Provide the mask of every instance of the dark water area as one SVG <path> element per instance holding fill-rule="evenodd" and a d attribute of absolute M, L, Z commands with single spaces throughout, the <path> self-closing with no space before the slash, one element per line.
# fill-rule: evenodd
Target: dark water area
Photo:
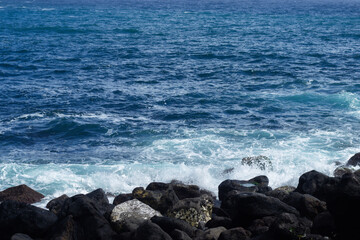
<path fill-rule="evenodd" d="M 273 186 L 294 182 L 302 172 L 314 168 L 330 174 L 335 166 L 335 161 L 345 162 L 351 155 L 359 151 L 360 111 L 360 1 L 265 1 L 261 0 L 171 1 L 16 1 L 0 0 L 0 169 L 3 188 L 19 182 L 26 183 L 53 195 L 96 187 L 102 187 L 111 192 L 121 192 L 152 181 L 167 181 L 177 176 L 181 180 L 212 189 L 224 178 L 246 179 L 256 174 L 268 174 Z M 274 168 L 262 170 L 255 166 L 245 166 L 240 163 L 243 157 L 263 155 L 271 159 Z M 114 184 L 97 180 L 103 174 L 120 183 Z M 235 167 L 234 171 L 226 175 L 221 174 L 227 167 Z M 139 173 L 145 177 L 139 179 Z"/>

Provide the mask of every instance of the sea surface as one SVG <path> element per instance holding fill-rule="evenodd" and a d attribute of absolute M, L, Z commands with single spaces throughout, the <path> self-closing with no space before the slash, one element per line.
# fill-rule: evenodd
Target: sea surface
<path fill-rule="evenodd" d="M 45 201 L 63 194 L 85 193 L 101 187 L 110 194 L 129 192 L 136 186 L 145 186 L 152 181 L 169 181 L 176 179 L 217 192 L 217 186 L 225 179 L 248 179 L 258 175 L 268 175 L 271 186 L 296 185 L 300 174 L 313 169 L 331 175 L 337 164 L 344 163 L 360 149 L 360 1 L 352 0 L 110 0 L 0 0 L 0 190 L 23 183 L 46 195 Z M 242 165 L 242 158 L 264 156 L 266 167 Z"/>

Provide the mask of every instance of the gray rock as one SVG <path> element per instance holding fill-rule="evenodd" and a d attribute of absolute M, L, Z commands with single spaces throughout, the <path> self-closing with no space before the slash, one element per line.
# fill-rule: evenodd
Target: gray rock
<path fill-rule="evenodd" d="M 19 233 L 14 234 L 11 238 L 11 240 L 33 240 L 31 237 L 25 234 Z"/>
<path fill-rule="evenodd" d="M 346 165 L 351 166 L 356 166 L 360 165 L 360 153 L 356 153 L 355 155 L 350 158 L 346 164 Z"/>
<path fill-rule="evenodd" d="M 196 227 L 200 226 L 201 224 L 205 225 L 211 218 L 213 205 L 213 199 L 206 195 L 196 198 L 188 198 L 178 201 L 167 213 L 168 216 L 183 220 L 190 224 L 191 226 Z"/>
<path fill-rule="evenodd" d="M 244 165 L 254 166 L 260 168 L 261 170 L 270 169 L 270 170 L 273 169 L 272 163 L 270 159 L 268 157 L 261 155 L 258 156 L 244 157 L 241 162 Z"/>
<path fill-rule="evenodd" d="M 133 199 L 120 204 L 115 206 L 111 213 L 110 218 L 111 223 L 114 228 L 117 232 L 122 232 L 132 230 L 145 221 L 150 219 L 155 216 L 162 216 L 161 213 L 155 210 L 149 206 L 136 199 Z"/>

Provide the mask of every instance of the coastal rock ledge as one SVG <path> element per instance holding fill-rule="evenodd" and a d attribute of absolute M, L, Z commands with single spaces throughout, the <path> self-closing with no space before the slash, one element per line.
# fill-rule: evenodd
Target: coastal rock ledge
<path fill-rule="evenodd" d="M 42 195 L 23 185 L 3 191 L 0 207 L 0 239 L 23 240 L 167 240 L 297 240 L 323 240 L 327 239 L 340 240 L 359 239 L 360 229 L 356 220 L 360 215 L 360 175 L 358 171 L 347 172 L 339 176 L 331 177 L 314 170 L 300 176 L 297 187 L 286 186 L 272 189 L 266 176 L 257 176 L 249 180 L 228 179 L 219 184 L 220 201 L 214 194 L 195 185 L 188 185 L 178 181 L 168 183 L 152 182 L 146 188 L 138 187 L 130 193 L 124 193 L 116 196 L 113 203 L 109 202 L 103 189 L 97 189 L 85 195 L 81 194 L 70 197 L 64 195 L 50 201 L 47 206 L 48 210 L 39 208 L 30 204 L 41 199 Z"/>

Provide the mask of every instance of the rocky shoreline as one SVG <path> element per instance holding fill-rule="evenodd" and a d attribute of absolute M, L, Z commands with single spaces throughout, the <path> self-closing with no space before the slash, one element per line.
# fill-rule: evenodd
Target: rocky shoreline
<path fill-rule="evenodd" d="M 113 239 L 136 240 L 187 240 L 191 239 L 202 240 L 288 240 L 357 239 L 360 235 L 357 219 L 360 214 L 360 170 L 352 170 L 351 166 L 360 165 L 360 152 L 349 160 L 346 165 L 338 168 L 333 177 L 328 176 L 314 170 L 307 172 L 300 176 L 297 187 L 285 186 L 272 189 L 266 176 L 258 176 L 248 180 L 225 180 L 218 187 L 218 196 L 195 185 L 188 185 L 175 180 L 169 183 L 152 182 L 145 188 L 137 187 L 131 193 L 119 194 L 111 204 L 101 188 L 89 193 L 76 195 L 71 197 L 64 195 L 50 201 L 44 209 L 30 205 L 41 200 L 44 196 L 23 184 L 0 192 L 0 239 L 25 240 L 37 239 L 66 240 L 109 240 Z"/>

